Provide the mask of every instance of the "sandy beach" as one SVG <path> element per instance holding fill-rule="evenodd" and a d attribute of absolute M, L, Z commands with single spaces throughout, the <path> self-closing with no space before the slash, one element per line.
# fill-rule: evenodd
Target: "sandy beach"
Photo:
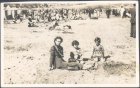
<path fill-rule="evenodd" d="M 39 23 L 40 27 L 28 27 L 26 19 L 23 23 L 15 24 L 4 24 L 4 81 L 5 84 L 134 84 L 136 80 L 136 52 L 135 53 L 136 47 L 136 39 L 131 37 L 130 36 L 130 18 L 123 18 L 111 16 L 109 20 L 104 15 L 97 19 L 75 20 L 71 20 L 66 22 L 62 22 L 59 24 L 60 26 L 67 25 L 71 25 L 72 29 L 70 33 L 65 33 L 60 30 L 51 30 L 53 31 L 48 30 L 48 24 Z M 64 40 L 62 44 L 64 51 L 64 59 L 67 61 L 69 57 L 69 53 L 71 48 L 72 48 L 71 43 L 73 40 L 77 40 L 80 42 L 80 46 L 83 51 L 83 57 L 87 58 L 91 57 L 93 46 L 95 45 L 94 41 L 95 37 L 101 37 L 101 43 L 104 47 L 105 51 L 105 55 L 110 55 L 110 58 L 106 59 L 108 60 L 100 65 L 99 69 L 95 70 L 83 70 L 73 71 L 56 69 L 56 70 L 49 71 L 49 65 L 50 51 L 49 53 L 51 47 L 54 43 L 54 38 L 57 36 L 61 36 Z"/>

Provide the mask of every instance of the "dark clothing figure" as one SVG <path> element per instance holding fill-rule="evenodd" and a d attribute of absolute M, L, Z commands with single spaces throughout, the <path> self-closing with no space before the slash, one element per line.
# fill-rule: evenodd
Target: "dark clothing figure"
<path fill-rule="evenodd" d="M 130 10 L 131 16 L 131 20 L 130 18 L 131 26 L 131 30 L 130 37 L 136 38 L 136 12 L 135 8 L 133 8 Z"/>
<path fill-rule="evenodd" d="M 33 26 L 33 22 L 31 18 L 28 18 L 29 23 L 28 21 L 28 27 L 32 27 Z"/>
<path fill-rule="evenodd" d="M 112 11 L 112 15 L 119 16 L 119 11 L 118 13 L 117 9 L 113 9 Z"/>
<path fill-rule="evenodd" d="M 111 13 L 111 9 L 107 9 L 106 12 L 107 18 L 110 18 Z"/>
<path fill-rule="evenodd" d="M 49 26 L 49 30 L 54 30 L 58 25 L 59 27 L 58 21 L 56 21 L 50 28 Z"/>
<path fill-rule="evenodd" d="M 124 19 L 126 17 L 127 17 L 126 13 L 126 9 L 123 14 Z"/>
<path fill-rule="evenodd" d="M 77 61 L 73 58 L 69 58 L 68 62 L 70 63 L 71 62 L 75 62 Z"/>
<path fill-rule="evenodd" d="M 29 23 L 28 21 L 28 27 L 39 27 L 35 24 L 36 23 L 32 21 L 32 18 L 28 18 Z"/>
<path fill-rule="evenodd" d="M 23 15 L 20 14 L 19 16 L 20 22 L 23 22 Z"/>
<path fill-rule="evenodd" d="M 94 15 L 94 9 L 88 9 L 88 13 L 90 20 L 93 13 Z"/>
<path fill-rule="evenodd" d="M 55 45 L 51 47 L 50 54 L 50 67 L 53 67 L 54 69 L 59 68 L 67 67 L 65 66 L 67 65 L 63 59 L 63 47 L 61 46 L 57 46 Z"/>

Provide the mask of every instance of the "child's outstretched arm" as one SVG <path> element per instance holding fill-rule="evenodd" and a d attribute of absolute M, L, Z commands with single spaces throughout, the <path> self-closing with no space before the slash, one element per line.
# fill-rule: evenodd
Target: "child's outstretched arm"
<path fill-rule="evenodd" d="M 104 48 L 102 46 L 102 55 L 104 59 L 105 57 L 104 52 Z"/>
<path fill-rule="evenodd" d="M 102 51 L 103 58 L 105 58 L 104 53 L 104 51 Z"/>

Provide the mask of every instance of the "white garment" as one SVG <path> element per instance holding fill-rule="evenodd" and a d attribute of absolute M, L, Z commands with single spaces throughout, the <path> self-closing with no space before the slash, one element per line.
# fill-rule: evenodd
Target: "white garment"
<path fill-rule="evenodd" d="M 73 48 L 69 51 L 73 52 L 75 60 L 76 59 L 78 58 L 78 56 L 82 56 L 82 50 L 81 49 L 77 50 L 74 48 Z"/>
<path fill-rule="evenodd" d="M 15 11 L 13 10 L 12 10 L 12 15 L 13 19 L 15 15 Z"/>
<path fill-rule="evenodd" d="M 131 17 L 131 14 L 127 13 L 125 14 L 129 17 Z"/>
<path fill-rule="evenodd" d="M 8 16 L 11 15 L 11 10 L 7 10 L 7 14 Z"/>
<path fill-rule="evenodd" d="M 59 14 L 56 14 L 56 20 L 59 20 L 60 16 Z"/>
<path fill-rule="evenodd" d="M 21 10 L 17 10 L 17 14 L 20 14 L 21 12 Z"/>
<path fill-rule="evenodd" d="M 98 18 L 98 13 L 97 12 L 93 14 L 93 16 L 94 18 Z"/>
<path fill-rule="evenodd" d="M 122 18 L 123 16 L 123 14 L 125 10 L 124 8 L 121 8 L 120 12 L 121 16 Z"/>
<path fill-rule="evenodd" d="M 27 18 L 26 17 L 25 13 L 23 16 L 23 19 Z"/>
<path fill-rule="evenodd" d="M 95 57 L 102 57 L 103 55 L 104 49 L 102 45 L 98 45 L 100 46 L 94 46 L 93 51 Z"/>

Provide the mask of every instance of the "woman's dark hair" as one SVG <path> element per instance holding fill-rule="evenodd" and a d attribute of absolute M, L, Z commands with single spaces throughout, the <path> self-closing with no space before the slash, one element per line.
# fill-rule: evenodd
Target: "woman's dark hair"
<path fill-rule="evenodd" d="M 57 39 L 59 39 L 61 40 L 61 44 L 63 41 L 62 37 L 58 36 L 54 39 L 54 43 Z"/>
<path fill-rule="evenodd" d="M 77 45 L 79 45 L 79 42 L 76 40 L 75 39 L 72 43 L 72 46 Z"/>
<path fill-rule="evenodd" d="M 97 37 L 96 37 L 94 41 L 97 42 L 95 41 L 101 42 L 101 38 Z"/>

